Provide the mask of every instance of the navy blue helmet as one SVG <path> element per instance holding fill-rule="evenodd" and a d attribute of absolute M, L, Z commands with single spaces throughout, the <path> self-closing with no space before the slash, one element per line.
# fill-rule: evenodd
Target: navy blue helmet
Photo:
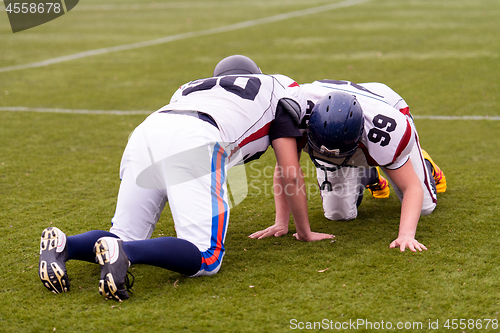
<path fill-rule="evenodd" d="M 358 144 L 363 132 L 364 122 L 364 118 L 362 108 L 354 95 L 344 92 L 331 92 L 321 98 L 314 107 L 309 120 L 308 127 L 308 137 L 309 153 L 312 160 L 316 166 L 322 169 L 330 171 L 334 171 L 346 165 L 356 151 Z M 344 158 L 344 160 L 334 167 L 327 167 L 317 162 L 318 154 L 324 157 L 331 158 Z"/>
<path fill-rule="evenodd" d="M 232 55 L 221 60 L 216 66 L 214 70 L 213 77 L 217 76 L 237 74 L 262 74 L 260 69 L 253 60 L 245 56 L 241 55 Z"/>

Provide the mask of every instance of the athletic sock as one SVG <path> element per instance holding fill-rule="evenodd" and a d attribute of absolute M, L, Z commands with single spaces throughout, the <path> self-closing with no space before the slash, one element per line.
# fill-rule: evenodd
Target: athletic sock
<path fill-rule="evenodd" d="M 95 254 L 93 250 L 95 244 L 98 239 L 102 237 L 112 237 L 119 238 L 114 234 L 106 231 L 100 230 L 93 230 L 84 233 L 67 237 L 68 256 L 67 260 L 80 260 L 89 262 L 96 263 L 95 258 Z"/>
<path fill-rule="evenodd" d="M 162 237 L 152 239 L 136 241 L 128 241 L 123 243 L 123 248 L 128 258 L 132 264 L 147 264 L 167 269 L 189 276 L 196 274 L 201 269 L 201 254 L 198 248 L 190 242 L 185 240 L 173 237 Z"/>

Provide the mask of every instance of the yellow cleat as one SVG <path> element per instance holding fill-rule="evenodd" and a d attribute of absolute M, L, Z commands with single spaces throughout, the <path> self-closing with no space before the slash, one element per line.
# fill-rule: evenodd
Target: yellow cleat
<path fill-rule="evenodd" d="M 447 185 L 446 178 L 443 172 L 435 163 L 430 156 L 426 151 L 422 149 L 422 152 L 425 160 L 428 160 L 431 164 L 433 168 L 432 172 L 434 180 L 435 180 L 436 189 L 437 193 L 443 193 L 447 190 Z"/>
<path fill-rule="evenodd" d="M 370 184 L 366 186 L 371 193 L 374 198 L 379 199 L 384 199 L 389 198 L 390 194 L 390 189 L 388 183 L 388 181 L 383 177 L 381 175 L 379 167 L 376 167 L 378 178 L 378 182 L 374 184 Z"/>

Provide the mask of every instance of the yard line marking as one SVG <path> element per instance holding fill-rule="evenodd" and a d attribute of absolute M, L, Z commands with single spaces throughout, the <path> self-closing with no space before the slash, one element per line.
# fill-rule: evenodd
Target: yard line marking
<path fill-rule="evenodd" d="M 149 114 L 150 114 L 157 110 L 154 110 L 149 111 L 143 110 L 124 111 L 118 110 L 96 110 L 74 109 L 50 108 L 41 108 L 19 107 L 0 107 L 0 111 L 25 112 L 51 113 L 81 114 L 99 114 L 122 115 Z"/>
<path fill-rule="evenodd" d="M 309 0 L 288 0 L 284 1 L 235 1 L 225 2 L 211 1 L 189 2 L 152 3 L 140 4 L 113 4 L 91 5 L 82 4 L 78 6 L 78 11 L 127 11 L 168 9 L 187 8 L 194 8 L 198 9 L 203 8 L 233 7 L 252 6 L 252 7 L 259 6 L 264 7 L 275 6 L 306 4 L 310 5 L 315 2 L 320 3 L 326 1 L 320 0 L 315 1 Z"/>
<path fill-rule="evenodd" d="M 43 108 L 21 107 L 0 107 L 0 111 L 23 112 L 53 113 L 80 114 L 97 114 L 120 115 L 129 115 L 144 114 L 149 115 L 157 110 L 153 110 L 148 111 L 146 110 L 98 110 L 76 109 L 52 108 Z M 413 119 L 434 120 L 487 120 L 500 121 L 500 116 L 477 116 L 473 115 L 457 116 L 431 115 L 413 115 Z"/>
<path fill-rule="evenodd" d="M 441 116 L 437 115 L 435 116 L 417 115 L 413 115 L 411 116 L 415 119 L 437 120 L 492 120 L 496 121 L 500 120 L 500 116 L 447 116 Z"/>
<path fill-rule="evenodd" d="M 346 53 L 337 52 L 335 53 L 317 53 L 313 54 L 309 53 L 303 54 L 300 53 L 274 56 L 274 58 L 300 61 L 327 60 L 361 60 L 368 59 L 385 60 L 402 59 L 423 60 L 446 59 L 463 59 L 483 57 L 486 58 L 500 58 L 500 53 L 496 52 L 484 51 L 477 50 L 479 51 L 460 52 L 456 51 L 430 52 L 423 53 L 407 52 L 390 52 L 384 53 L 377 51 L 358 52 Z M 291 39 L 282 39 L 281 43 L 309 45 L 324 43 L 325 39 L 318 38 L 316 41 L 311 37 L 308 42 L 301 38 L 299 41 Z"/>
<path fill-rule="evenodd" d="M 286 5 L 299 5 L 304 4 L 313 5 L 317 3 L 324 3 L 326 0 L 290 0 L 268 1 L 247 1 L 232 1 L 228 2 L 212 1 L 186 2 L 152 3 L 130 4 L 106 4 L 92 5 L 80 3 L 78 5 L 73 11 L 129 11 L 148 10 L 175 9 L 179 8 L 186 9 L 193 8 L 198 9 L 203 8 L 240 7 L 244 6 L 261 7 L 274 7 Z M 7 10 L 5 8 L 0 6 L 0 12 Z M 0 0 L 0 2 L 4 2 L 4 0 Z"/>
<path fill-rule="evenodd" d="M 373 0 L 347 0 L 345 1 L 291 12 L 254 20 L 245 21 L 230 25 L 202 30 L 177 34 L 153 40 L 121 45 L 110 47 L 86 51 L 70 55 L 50 59 L 38 62 L 11 66 L 0 68 L 0 73 L 5 72 L 45 66 L 92 56 L 135 49 L 167 43 L 174 41 L 226 32 L 232 31 L 264 24 L 281 21 L 297 17 L 305 16 L 364 3 Z"/>

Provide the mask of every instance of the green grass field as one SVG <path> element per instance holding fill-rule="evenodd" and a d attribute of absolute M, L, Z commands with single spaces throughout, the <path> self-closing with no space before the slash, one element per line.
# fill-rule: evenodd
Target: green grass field
<path fill-rule="evenodd" d="M 499 332 L 500 292 L 499 224 L 500 174 L 500 2 L 493 0 L 373 0 L 357 4 L 344 0 L 345 7 L 308 13 L 304 10 L 342 1 L 304 0 L 243 1 L 235 0 L 133 2 L 129 0 L 85 0 L 64 16 L 38 27 L 13 34 L 1 3 L 0 23 L 0 332 L 266 332 L 315 331 L 307 323 L 321 322 L 324 330 L 351 332 Z M 173 92 L 185 81 L 210 76 L 217 61 L 230 54 L 244 54 L 254 59 L 265 73 L 283 73 L 302 83 L 325 78 L 386 83 L 406 99 L 415 117 L 422 144 L 447 175 L 448 191 L 438 196 L 438 207 L 432 215 L 421 218 L 416 237 L 430 249 L 420 254 L 389 249 L 389 243 L 397 237 L 400 205 L 393 191 L 388 200 L 374 200 L 367 192 L 356 221 L 334 223 L 323 218 L 320 196 L 313 194 L 315 179 L 312 165 L 304 155 L 302 161 L 310 187 L 309 212 L 313 230 L 336 234 L 335 242 L 302 243 L 291 236 L 258 241 L 247 238 L 249 234 L 274 223 L 274 202 L 266 183 L 272 179 L 254 170 L 275 165 L 270 151 L 248 168 L 249 181 L 256 181 L 246 199 L 231 211 L 224 263 L 217 276 L 191 279 L 156 267 L 138 265 L 131 267 L 136 279 L 132 298 L 122 303 L 107 301 L 98 293 L 99 266 L 70 260 L 67 264 L 72 292 L 56 296 L 42 287 L 37 274 L 40 232 L 48 226 L 57 226 L 70 235 L 94 229 L 109 230 L 119 184 L 119 162 L 129 134 L 149 113 L 167 104 Z M 87 51 L 153 40 L 176 35 L 178 39 L 160 44 L 97 55 L 35 67 L 23 66 Z M 175 235 L 171 216 L 166 208 L 153 237 Z M 336 326 L 365 320 L 373 326 Z M 123 113 L 91 113 L 96 110 L 117 110 Z M 61 110 L 87 110 L 87 113 L 55 112 Z M 239 22 L 252 22 L 235 30 Z M 123 111 L 145 111 L 132 115 Z M 281 18 L 275 15 L 296 12 Z M 436 120 L 430 116 L 449 117 Z"/>

